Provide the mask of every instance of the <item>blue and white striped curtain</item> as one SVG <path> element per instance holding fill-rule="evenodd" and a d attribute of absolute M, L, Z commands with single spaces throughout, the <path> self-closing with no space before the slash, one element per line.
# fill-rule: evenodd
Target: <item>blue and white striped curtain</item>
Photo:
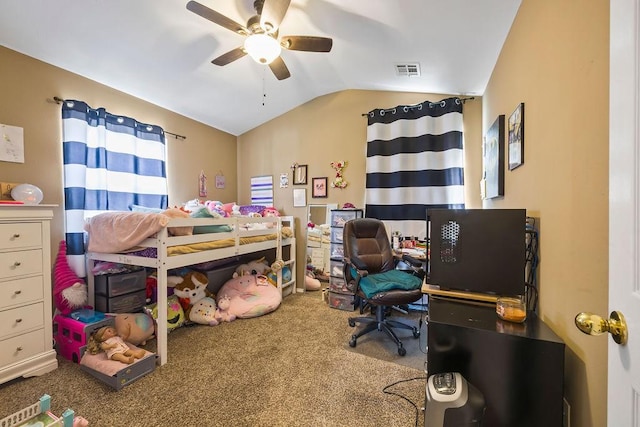
<path fill-rule="evenodd" d="M 385 222 L 388 232 L 397 231 L 404 236 L 416 236 L 422 239 L 426 234 L 426 208 L 464 208 L 464 173 L 462 101 L 458 98 L 450 98 L 437 102 L 425 102 L 415 105 L 373 110 L 368 115 L 366 175 L 365 216 L 379 219 Z"/>
<path fill-rule="evenodd" d="M 103 108 L 93 109 L 82 101 L 64 100 L 62 109 L 64 181 L 65 237 L 67 245 L 67 257 L 69 264 L 79 277 L 86 277 L 85 264 L 85 238 L 84 225 L 87 218 L 106 211 L 127 211 L 133 205 L 165 209 L 168 203 L 165 138 L 163 129 L 158 126 L 139 123 L 135 119 L 111 114 Z"/>

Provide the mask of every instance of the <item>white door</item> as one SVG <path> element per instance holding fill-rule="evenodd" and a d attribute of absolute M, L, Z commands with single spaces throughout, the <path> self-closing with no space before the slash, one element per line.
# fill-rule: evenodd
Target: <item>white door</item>
<path fill-rule="evenodd" d="M 618 345 L 609 337 L 608 358 L 608 427 L 628 426 L 635 427 L 640 426 L 640 350 L 638 346 L 640 335 L 640 152 L 640 0 L 610 0 L 610 74 L 609 203 L 609 309 L 621 311 L 626 319 L 629 334 L 628 343 L 624 346 Z"/>

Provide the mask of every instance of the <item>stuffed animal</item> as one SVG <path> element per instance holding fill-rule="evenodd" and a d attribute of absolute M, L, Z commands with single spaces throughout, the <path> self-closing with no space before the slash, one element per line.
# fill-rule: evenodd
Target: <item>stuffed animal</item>
<path fill-rule="evenodd" d="M 224 299 L 229 298 L 229 307 L 227 311 L 238 318 L 248 318 L 260 316 L 273 311 L 278 308 L 282 300 L 282 296 L 280 290 L 270 285 L 267 278 L 261 275 L 245 275 L 230 279 L 220 288 L 217 299 L 218 305 Z"/>
<path fill-rule="evenodd" d="M 264 257 L 257 260 L 251 261 L 245 264 L 239 265 L 233 275 L 233 279 L 244 275 L 266 275 L 270 271 L 270 267 Z"/>
<path fill-rule="evenodd" d="M 205 325 L 214 326 L 219 324 L 219 320 L 217 313 L 216 303 L 214 299 L 210 297 L 204 297 L 193 304 L 190 310 L 190 316 L 189 318 L 192 322 Z"/>
<path fill-rule="evenodd" d="M 190 271 L 182 277 L 182 281 L 174 286 L 174 293 L 179 299 L 185 313 L 185 317 L 190 321 L 194 321 L 190 316 L 192 308 L 196 305 L 197 302 L 206 297 L 210 297 L 214 296 L 207 290 L 208 280 L 207 276 L 205 274 L 195 271 Z M 215 312 L 215 305 L 213 308 Z"/>
<path fill-rule="evenodd" d="M 152 317 L 145 313 L 121 313 L 115 315 L 115 327 L 118 335 L 122 337 L 126 341 L 134 345 L 142 345 L 146 344 L 146 341 L 153 338 L 155 331 L 154 322 Z"/>
<path fill-rule="evenodd" d="M 234 321 L 237 316 L 229 312 L 229 308 L 231 304 L 230 296 L 226 295 L 218 300 L 218 306 L 216 312 L 216 318 L 221 322 L 225 321 L 228 322 Z"/>
<path fill-rule="evenodd" d="M 54 267 L 54 274 L 53 293 L 55 306 L 60 313 L 64 315 L 69 315 L 73 310 L 85 307 L 88 298 L 86 285 L 83 279 L 79 278 L 72 270 L 69 265 L 66 256 L 67 250 L 66 241 L 62 240 L 59 245 L 59 250 Z"/>
<path fill-rule="evenodd" d="M 177 328 L 181 327 L 185 322 L 185 314 L 176 295 L 172 295 L 167 297 L 167 331 L 170 332 Z M 155 303 L 144 307 L 144 311 L 156 321 L 158 317 L 158 312 L 157 303 Z"/>

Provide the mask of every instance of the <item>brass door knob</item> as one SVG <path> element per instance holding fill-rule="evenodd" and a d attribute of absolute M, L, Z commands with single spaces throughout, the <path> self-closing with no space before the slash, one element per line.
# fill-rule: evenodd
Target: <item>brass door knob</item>
<path fill-rule="evenodd" d="M 605 319 L 598 315 L 592 313 L 582 312 L 575 316 L 575 323 L 578 329 L 584 333 L 589 335 L 596 336 L 608 332 L 612 335 L 612 337 L 617 344 L 624 345 L 627 343 L 628 337 L 627 326 L 623 314 L 618 311 L 612 311 L 609 319 Z"/>

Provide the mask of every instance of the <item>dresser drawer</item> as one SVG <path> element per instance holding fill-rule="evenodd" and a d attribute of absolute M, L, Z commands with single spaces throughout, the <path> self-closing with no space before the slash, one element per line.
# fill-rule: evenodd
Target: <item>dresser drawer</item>
<path fill-rule="evenodd" d="M 42 302 L 36 303 L 0 312 L 0 339 L 7 337 L 16 335 L 32 329 L 44 327 L 44 306 Z"/>
<path fill-rule="evenodd" d="M 0 282 L 0 310 L 10 306 L 23 305 L 30 302 L 34 302 L 43 299 L 43 280 L 42 276 L 35 276 L 23 279 L 16 279 L 3 282 Z"/>
<path fill-rule="evenodd" d="M 10 249 L 16 249 L 32 247 L 42 247 L 42 227 L 40 223 L 7 223 L 5 224 L 0 224 L 0 250 Z"/>
<path fill-rule="evenodd" d="M 0 279 L 38 273 L 42 273 L 42 266 L 43 262 L 41 249 L 36 250 L 16 251 L 12 252 L 0 253 Z"/>
<path fill-rule="evenodd" d="M 5 366 L 28 358 L 39 354 L 45 351 L 44 342 L 45 344 L 44 329 L 40 329 L 22 335 L 4 340 L 0 340 L 0 348 L 3 348 L 0 352 L 0 366 Z"/>

